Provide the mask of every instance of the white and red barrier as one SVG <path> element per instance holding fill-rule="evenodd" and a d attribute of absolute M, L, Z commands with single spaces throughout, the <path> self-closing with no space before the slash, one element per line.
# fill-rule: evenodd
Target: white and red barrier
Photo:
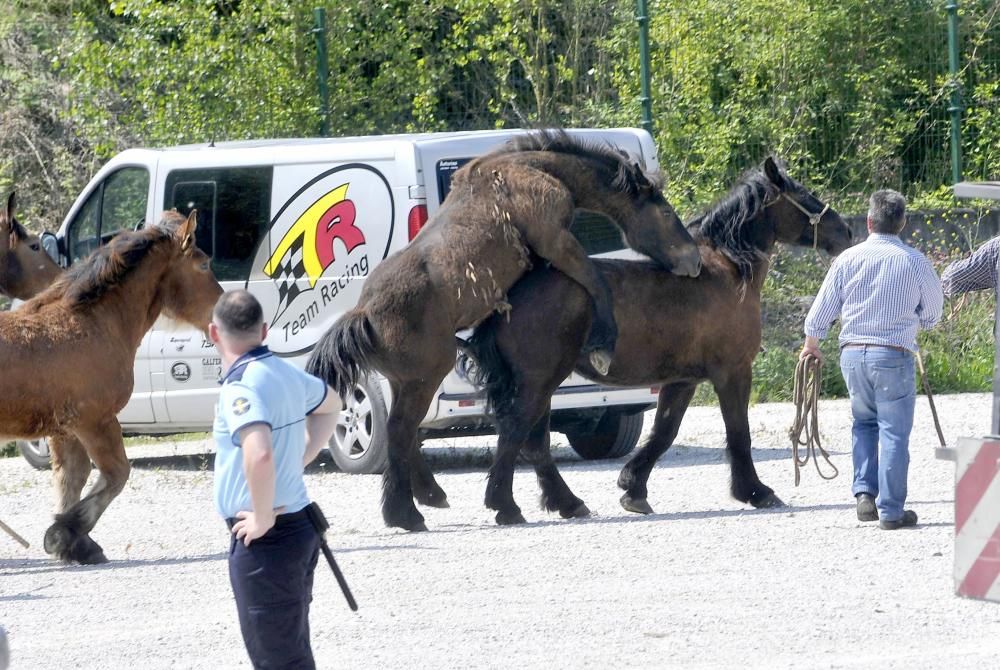
<path fill-rule="evenodd" d="M 956 448 L 955 527 L 955 555 L 954 572 L 957 595 L 1000 602 L 1000 508 L 1000 439 L 959 438 Z"/>

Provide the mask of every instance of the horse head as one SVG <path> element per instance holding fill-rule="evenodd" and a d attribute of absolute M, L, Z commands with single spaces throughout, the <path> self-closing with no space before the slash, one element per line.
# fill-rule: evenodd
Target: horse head
<path fill-rule="evenodd" d="M 5 209 L 0 209 L 0 293 L 22 300 L 27 300 L 48 287 L 62 271 L 43 249 L 38 237 L 29 233 L 15 218 L 16 201 L 15 194 L 11 192 Z"/>
<path fill-rule="evenodd" d="M 163 289 L 163 313 L 170 317 L 197 327 L 207 334 L 215 304 L 223 292 L 210 267 L 210 258 L 197 247 L 195 235 L 197 224 L 195 209 L 186 218 L 174 210 L 163 213 L 160 227 L 172 232 L 172 257 L 162 283 Z"/>
<path fill-rule="evenodd" d="M 775 223 L 775 236 L 778 241 L 805 246 L 820 247 L 832 255 L 836 255 L 851 246 L 853 234 L 850 227 L 830 205 L 823 202 L 801 184 L 788 176 L 787 172 L 777 164 L 773 157 L 768 157 L 763 163 L 763 172 L 778 193 L 768 205 Z"/>
<path fill-rule="evenodd" d="M 624 164 L 624 168 L 615 182 L 624 192 L 632 196 L 632 212 L 628 215 L 619 216 L 617 220 L 623 231 L 628 246 L 648 256 L 673 273 L 682 276 L 698 276 L 701 268 L 701 255 L 689 232 L 663 194 L 660 183 L 646 175 L 638 163 Z"/>

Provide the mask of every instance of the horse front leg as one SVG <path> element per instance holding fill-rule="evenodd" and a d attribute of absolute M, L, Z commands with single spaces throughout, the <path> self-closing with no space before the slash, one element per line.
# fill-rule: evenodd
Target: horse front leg
<path fill-rule="evenodd" d="M 669 449 L 677 435 L 680 424 L 694 394 L 697 386 L 695 382 L 681 382 L 662 386 L 659 393 L 652 433 L 646 442 L 626 463 L 619 475 L 617 485 L 625 491 L 620 500 L 622 507 L 627 511 L 643 514 L 652 514 L 653 510 L 647 500 L 648 493 L 647 486 L 649 476 L 658 459 Z"/>
<path fill-rule="evenodd" d="M 55 516 L 55 521 L 46 532 L 44 538 L 45 551 L 63 560 L 89 564 L 105 563 L 107 559 L 101 547 L 88 536 L 112 500 L 123 490 L 130 472 L 130 465 L 126 456 L 120 426 L 115 416 L 97 425 L 77 427 L 74 431 L 76 437 L 86 450 L 86 456 L 94 462 L 101 474 L 84 498 Z"/>
<path fill-rule="evenodd" d="M 719 399 L 727 434 L 727 454 L 730 461 L 731 473 L 731 494 L 737 500 L 750 503 L 755 508 L 781 507 L 785 505 L 774 493 L 772 489 L 761 482 L 756 472 L 751 453 L 751 438 L 748 419 L 748 409 L 752 376 L 752 367 L 748 365 L 740 369 L 729 371 L 718 379 L 712 380 Z"/>
<path fill-rule="evenodd" d="M 550 409 L 546 408 L 544 415 L 536 422 L 521 450 L 521 454 L 534 468 L 541 492 L 540 501 L 543 508 L 550 512 L 557 511 L 563 519 L 588 517 L 592 514 L 584 501 L 576 496 L 564 481 L 552 458 L 550 446 Z"/>
<path fill-rule="evenodd" d="M 402 528 L 411 531 L 427 531 L 424 518 L 414 504 L 410 461 L 417 438 L 417 431 L 437 388 L 437 383 L 415 382 L 398 384 L 390 381 L 393 399 L 387 422 L 388 454 L 388 464 L 383 474 L 382 513 L 386 526 Z"/>
<path fill-rule="evenodd" d="M 556 222 L 563 221 L 572 222 L 573 205 L 571 200 L 566 203 L 559 203 L 551 216 L 519 229 L 529 246 L 536 254 L 549 261 L 551 265 L 581 285 L 590 296 L 594 309 L 594 319 L 582 351 L 588 355 L 591 364 L 600 375 L 608 374 L 618 335 L 618 330 L 614 314 L 612 293 L 606 280 L 578 241 L 567 228 L 557 227 Z M 536 225 L 543 222 L 550 225 Z"/>
<path fill-rule="evenodd" d="M 59 514 L 65 512 L 80 500 L 81 494 L 91 471 L 91 463 L 84 447 L 75 436 L 68 434 L 60 434 L 49 437 L 49 445 L 51 453 L 53 482 L 54 493 L 56 498 L 55 513 Z"/>

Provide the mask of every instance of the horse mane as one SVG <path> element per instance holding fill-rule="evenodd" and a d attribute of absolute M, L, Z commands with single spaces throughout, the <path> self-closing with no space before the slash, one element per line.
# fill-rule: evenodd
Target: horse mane
<path fill-rule="evenodd" d="M 72 267 L 58 279 L 46 293 L 53 297 L 62 297 L 70 307 L 92 304 L 121 282 L 154 250 L 171 241 L 176 227 L 186 220 L 183 216 L 174 212 L 167 212 L 159 224 L 146 227 L 138 231 L 123 231 L 117 234 L 106 244 L 100 247 L 83 261 Z"/>
<path fill-rule="evenodd" d="M 573 138 L 563 129 L 541 129 L 512 139 L 495 151 L 493 155 L 508 153 L 536 151 L 562 153 L 593 160 L 605 165 L 615 176 L 612 181 L 612 187 L 633 197 L 637 196 L 643 187 L 661 190 L 663 184 L 661 175 L 657 173 L 647 173 L 636 163 L 632 163 L 627 153 L 609 144 L 600 145 Z"/>
<path fill-rule="evenodd" d="M 688 224 L 689 230 L 697 232 L 734 263 L 743 284 L 752 281 L 755 265 L 766 257 L 766 253 L 757 246 L 753 227 L 747 224 L 757 218 L 778 194 L 779 190 L 761 169 L 754 168 L 744 174 L 730 192 L 719 200 L 705 213 Z M 791 184 L 791 179 L 781 170 L 782 176 Z"/>

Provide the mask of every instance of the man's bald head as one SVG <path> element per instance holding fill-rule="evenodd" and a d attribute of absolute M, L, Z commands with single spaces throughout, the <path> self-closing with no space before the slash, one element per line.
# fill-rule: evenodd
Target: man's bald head
<path fill-rule="evenodd" d="M 248 291 L 240 289 L 224 293 L 219 299 L 213 311 L 213 321 L 223 334 L 232 338 L 242 340 L 260 339 L 263 320 L 263 312 L 259 301 Z"/>

